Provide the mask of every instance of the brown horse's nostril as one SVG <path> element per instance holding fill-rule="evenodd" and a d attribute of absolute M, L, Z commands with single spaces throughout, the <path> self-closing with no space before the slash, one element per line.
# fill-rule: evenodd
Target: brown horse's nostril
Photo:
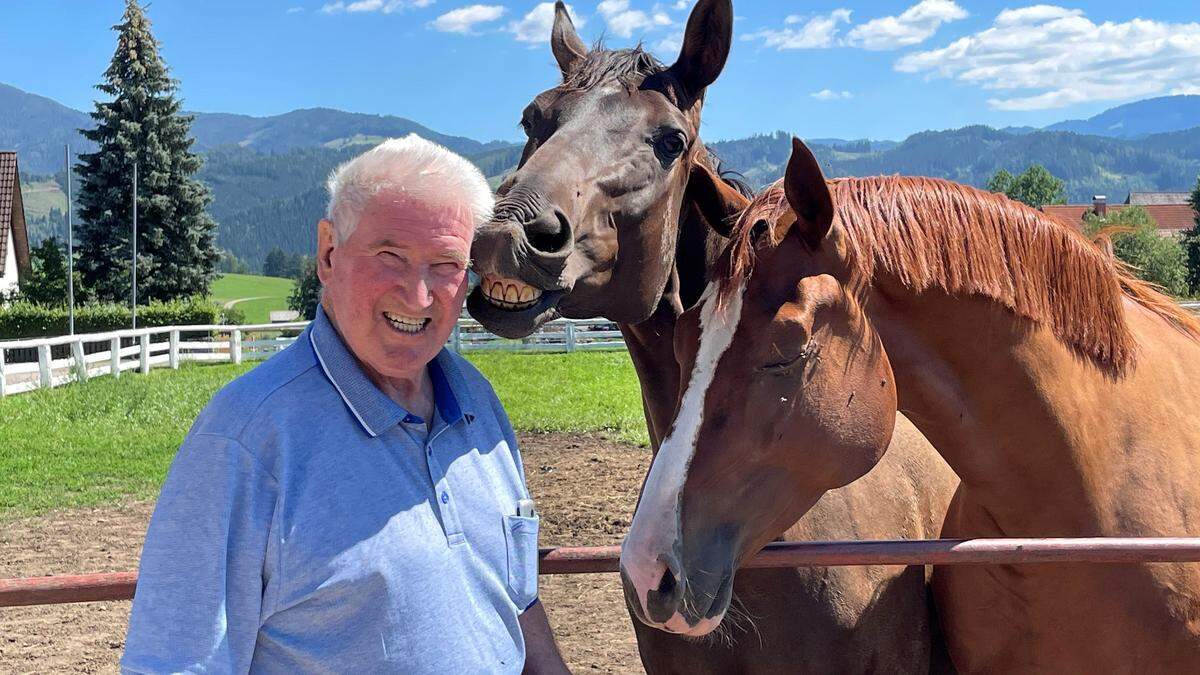
<path fill-rule="evenodd" d="M 555 207 L 551 207 L 540 211 L 536 218 L 524 225 L 527 238 L 531 246 L 536 250 L 543 253 L 559 253 L 570 246 L 572 242 L 572 233 L 568 218 L 562 211 Z"/>

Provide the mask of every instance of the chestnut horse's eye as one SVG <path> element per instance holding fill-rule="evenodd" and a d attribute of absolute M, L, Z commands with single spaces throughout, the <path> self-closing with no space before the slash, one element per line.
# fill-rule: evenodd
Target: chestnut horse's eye
<path fill-rule="evenodd" d="M 686 139 L 682 132 L 675 130 L 660 133 L 654 140 L 654 147 L 656 152 L 664 162 L 671 162 L 678 158 L 686 150 Z"/>

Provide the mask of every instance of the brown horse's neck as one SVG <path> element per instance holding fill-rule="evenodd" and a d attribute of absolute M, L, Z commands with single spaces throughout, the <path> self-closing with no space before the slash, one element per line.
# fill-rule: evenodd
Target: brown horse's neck
<path fill-rule="evenodd" d="M 995 535 L 1034 536 L 1139 533 L 1185 533 L 1187 517 L 1180 513 L 1131 513 L 1124 505 L 1131 481 L 1155 486 L 1143 488 L 1178 492 L 1179 470 L 1153 460 L 1168 457 L 1200 469 L 1200 427 L 1193 412 L 1200 401 L 1188 379 L 1200 378 L 1200 346 L 1133 302 L 1125 301 L 1126 315 L 1140 348 L 1137 364 L 1118 376 L 1065 347 L 1047 328 L 1017 317 L 996 303 L 977 297 L 955 297 L 936 290 L 916 295 L 905 289 L 893 293 L 877 285 L 867 305 L 871 320 L 879 332 L 895 373 L 901 408 L 960 476 L 979 517 Z"/>
<path fill-rule="evenodd" d="M 674 353 L 674 328 L 679 314 L 698 300 L 705 286 L 707 270 L 719 248 L 720 237 L 716 235 L 691 204 L 683 203 L 680 210 L 679 228 L 674 266 L 661 299 L 653 314 L 646 320 L 636 324 L 619 324 L 639 378 L 652 448 L 656 450 L 667 432 L 676 406 L 680 383 L 680 368 Z"/>

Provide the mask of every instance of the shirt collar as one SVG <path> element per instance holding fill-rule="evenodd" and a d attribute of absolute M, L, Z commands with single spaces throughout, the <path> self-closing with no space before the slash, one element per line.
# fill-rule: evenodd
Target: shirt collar
<path fill-rule="evenodd" d="M 402 421 L 424 421 L 395 402 L 371 382 L 320 305 L 318 305 L 316 316 L 309 328 L 309 338 L 318 363 L 351 412 L 370 436 L 377 437 Z M 453 382 L 463 382 L 459 371 L 451 356 L 444 347 L 428 366 L 438 413 L 445 425 L 452 425 L 464 417 L 470 422 L 474 416 L 462 410 Z"/>

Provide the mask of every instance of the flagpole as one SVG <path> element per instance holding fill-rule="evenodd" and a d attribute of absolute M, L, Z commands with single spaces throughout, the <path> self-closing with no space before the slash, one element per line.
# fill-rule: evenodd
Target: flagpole
<path fill-rule="evenodd" d="M 137 199 L 138 175 L 138 165 L 135 160 L 133 167 L 133 247 L 132 270 L 132 328 L 137 329 L 137 231 L 138 209 Z"/>
<path fill-rule="evenodd" d="M 67 213 L 68 275 L 68 298 L 69 334 L 74 335 L 75 331 L 74 298 L 74 289 L 73 278 L 74 268 L 73 245 L 73 221 L 72 214 L 73 210 L 72 191 L 72 173 L 69 144 L 64 144 L 65 175 L 67 202 L 66 209 Z"/>

